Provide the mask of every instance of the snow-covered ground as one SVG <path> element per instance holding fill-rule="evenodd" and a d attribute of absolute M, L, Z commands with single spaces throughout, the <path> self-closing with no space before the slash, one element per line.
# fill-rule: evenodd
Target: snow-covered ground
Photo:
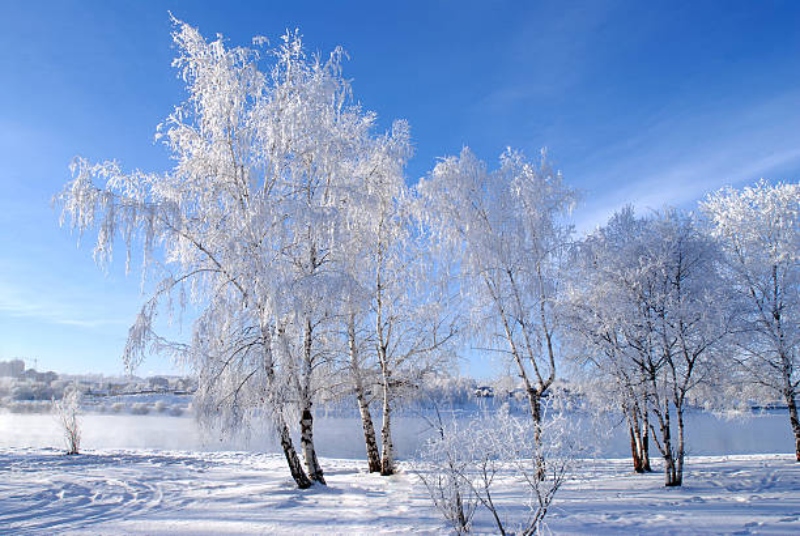
<path fill-rule="evenodd" d="M 431 505 L 428 495 L 407 463 L 426 432 L 421 417 L 400 417 L 395 425 L 403 473 L 387 478 L 365 473 L 358 419 L 321 417 L 317 436 L 329 487 L 296 491 L 281 456 L 270 451 L 271 441 L 256 434 L 251 442 L 204 440 L 191 416 L 171 417 L 168 412 L 137 416 L 125 412 L 118 414 L 84 414 L 84 455 L 63 456 L 61 433 L 53 416 L 0 413 L 0 534 L 408 534 L 447 534 L 450 530 Z M 689 420 L 689 455 L 683 488 L 665 489 L 661 474 L 632 475 L 626 455 L 625 434 L 618 430 L 603 439 L 598 458 L 581 460 L 557 497 L 546 521 L 553 534 L 800 534 L 800 467 L 788 453 L 793 444 L 785 412 L 777 411 L 731 421 L 698 412 Z M 525 498 L 509 479 L 503 480 L 496 493 L 512 517 L 523 518 Z M 496 533 L 485 511 L 476 516 L 476 533 Z"/>
<path fill-rule="evenodd" d="M 429 504 L 425 491 L 405 464 L 403 473 L 387 478 L 364 473 L 363 463 L 356 460 L 324 459 L 329 487 L 300 491 L 292 485 L 279 455 L 232 452 L 197 452 L 141 450 L 96 450 L 77 456 L 66 456 L 54 449 L 0 449 L 0 534 L 384 534 L 448 534 L 448 528 Z M 690 457 L 686 485 L 679 489 L 664 489 L 660 474 L 641 476 L 629 474 L 627 460 L 581 460 L 574 477 L 561 489 L 546 523 L 554 534 L 800 534 L 800 466 L 787 455 L 742 455 L 729 457 Z M 523 501 L 510 486 L 502 485 L 497 496 L 514 515 L 524 515 Z M 490 520 L 482 513 L 476 520 L 475 532 L 494 533 Z"/>

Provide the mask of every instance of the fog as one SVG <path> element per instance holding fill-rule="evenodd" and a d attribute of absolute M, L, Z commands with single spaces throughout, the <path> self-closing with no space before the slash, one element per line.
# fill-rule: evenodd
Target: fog
<path fill-rule="evenodd" d="M 204 434 L 192 416 L 109 414 L 88 413 L 82 416 L 82 449 L 152 449 L 202 451 L 245 450 L 277 453 L 277 444 L 271 437 L 267 428 L 251 430 L 249 439 L 243 437 L 223 439 L 213 434 Z M 747 417 L 728 420 L 703 412 L 692 412 L 687 417 L 687 437 L 688 455 L 710 455 L 784 453 L 792 451 L 794 444 L 786 412 L 774 410 Z M 50 414 L 28 414 L 0 413 L 0 448 L 63 448 L 63 435 L 55 416 Z M 320 456 L 332 458 L 359 459 L 365 455 L 360 420 L 356 417 L 341 417 L 321 416 L 316 421 L 315 436 Z M 394 420 L 395 442 L 398 458 L 410 458 L 430 433 L 430 426 L 422 416 L 399 416 Z M 610 458 L 625 457 L 629 454 L 628 440 L 623 428 L 607 422 L 592 427 L 576 417 L 574 426 L 591 430 L 606 429 L 606 433 L 587 432 L 586 438 L 598 444 L 598 456 Z"/>

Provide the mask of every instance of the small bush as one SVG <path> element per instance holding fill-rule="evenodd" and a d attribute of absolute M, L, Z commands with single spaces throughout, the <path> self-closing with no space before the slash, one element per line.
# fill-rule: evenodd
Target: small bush
<path fill-rule="evenodd" d="M 70 389 L 65 391 L 63 398 L 59 401 L 54 403 L 57 417 L 63 429 L 68 455 L 78 455 L 81 441 L 80 404 L 81 394 L 76 385 Z"/>
<path fill-rule="evenodd" d="M 525 419 L 519 419 L 509 414 L 508 407 L 504 406 L 499 411 L 471 420 L 466 427 L 454 421 L 448 424 L 439 417 L 438 422 L 432 423 L 437 433 L 422 447 L 417 473 L 430 495 L 434 505 L 458 534 L 470 533 L 477 506 L 489 512 L 498 534 L 520 534 L 527 536 L 541 533 L 546 515 L 557 492 L 565 478 L 574 450 L 567 436 L 565 420 L 560 417 L 549 419 L 541 428 L 541 441 L 537 445 L 535 424 Z M 513 485 L 515 495 L 527 498 L 521 513 L 517 513 L 496 502 L 497 484 L 501 479 Z"/>
<path fill-rule="evenodd" d="M 131 408 L 131 413 L 134 415 L 148 415 L 151 409 L 149 404 L 145 403 L 134 403 Z"/>
<path fill-rule="evenodd" d="M 11 413 L 22 414 L 26 414 L 47 413 L 51 411 L 51 403 L 40 401 L 12 401 L 8 403 L 8 408 Z"/>

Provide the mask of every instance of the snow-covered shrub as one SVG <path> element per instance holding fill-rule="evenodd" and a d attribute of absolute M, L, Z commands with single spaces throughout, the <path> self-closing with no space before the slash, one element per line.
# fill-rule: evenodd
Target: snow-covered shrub
<path fill-rule="evenodd" d="M 63 398 L 61 400 L 54 402 L 55 411 L 59 422 L 63 429 L 68 455 L 75 455 L 79 453 L 81 438 L 80 406 L 81 392 L 75 384 L 71 389 L 65 390 Z"/>
<path fill-rule="evenodd" d="M 150 413 L 151 408 L 149 404 L 145 403 L 136 403 L 131 406 L 131 413 L 134 415 L 146 415 Z"/>
<path fill-rule="evenodd" d="M 568 434 L 565 420 L 561 416 L 545 419 L 541 426 L 541 440 L 537 443 L 534 439 L 536 431 L 532 420 L 511 415 L 506 406 L 495 412 L 487 413 L 462 425 L 456 419 L 449 423 L 434 423 L 438 432 L 422 448 L 417 473 L 429 492 L 436 507 L 459 534 L 470 531 L 478 504 L 487 511 L 499 534 L 537 534 L 542 528 L 545 517 L 558 490 L 565 480 L 569 466 L 573 458 L 573 446 Z M 500 489 L 506 490 L 501 494 L 525 498 L 524 509 L 499 501 Z"/>
<path fill-rule="evenodd" d="M 470 468 L 474 461 L 469 451 L 459 448 L 458 442 L 462 439 L 463 431 L 456 426 L 455 421 L 445 425 L 438 410 L 436 410 L 437 421 L 432 423 L 436 430 L 436 435 L 421 448 L 422 465 L 418 467 L 416 473 L 426 488 L 436 508 L 459 535 L 469 532 L 474 514 L 479 502 L 469 479 Z"/>
<path fill-rule="evenodd" d="M 11 395 L 12 400 L 17 401 L 30 401 L 35 400 L 35 395 L 32 384 L 26 383 L 18 383 L 12 388 Z"/>
<path fill-rule="evenodd" d="M 23 401 L 10 401 L 8 404 L 8 408 L 11 413 L 22 414 L 28 414 L 47 413 L 51 411 L 51 403 L 42 401 L 32 400 L 27 400 Z"/>

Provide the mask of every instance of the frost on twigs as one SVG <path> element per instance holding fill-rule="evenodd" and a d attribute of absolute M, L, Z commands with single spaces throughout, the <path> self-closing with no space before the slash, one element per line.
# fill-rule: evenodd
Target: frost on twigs
<path fill-rule="evenodd" d="M 458 428 L 455 421 L 445 424 L 437 408 L 436 416 L 437 420 L 431 423 L 436 433 L 423 447 L 421 453 L 422 464 L 418 469 L 417 474 L 430 495 L 435 507 L 459 535 L 469 532 L 474 514 L 479 502 L 469 479 L 469 473 L 474 461 L 470 453 L 459 448 L 458 443 L 464 432 Z"/>
<path fill-rule="evenodd" d="M 54 407 L 58 421 L 62 428 L 64 435 L 65 443 L 67 451 L 66 455 L 75 455 L 79 454 L 81 435 L 80 404 L 81 394 L 76 384 L 66 390 L 61 400 L 54 402 Z"/>
<path fill-rule="evenodd" d="M 499 534 L 536 534 L 541 531 L 545 517 L 558 490 L 565 480 L 573 455 L 564 420 L 558 416 L 544 420 L 539 432 L 532 421 L 512 415 L 507 406 L 492 414 L 485 414 L 462 425 L 455 418 L 446 423 L 437 412 L 437 421 L 432 423 L 436 434 L 422 447 L 417 473 L 430 495 L 436 507 L 458 534 L 468 533 L 481 515 L 487 515 Z M 519 497 L 525 497 L 524 507 L 519 508 Z M 533 439 L 536 433 L 541 433 L 539 443 Z"/>

